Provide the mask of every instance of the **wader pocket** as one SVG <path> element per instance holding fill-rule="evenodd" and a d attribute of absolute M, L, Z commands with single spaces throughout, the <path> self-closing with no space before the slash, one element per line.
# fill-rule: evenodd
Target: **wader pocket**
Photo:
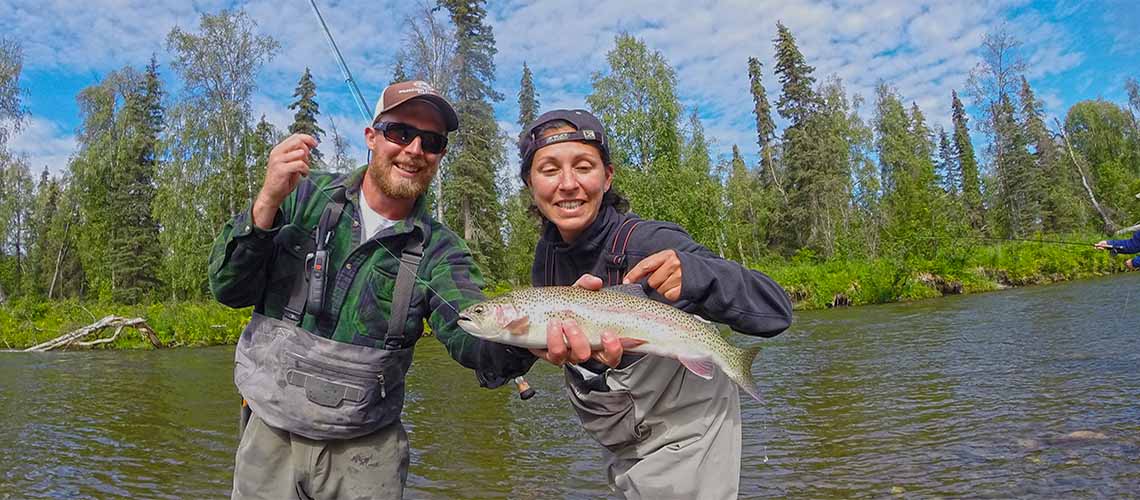
<path fill-rule="evenodd" d="M 383 385 L 385 379 L 383 371 L 376 372 L 352 370 L 334 367 L 308 359 L 294 352 L 285 352 L 290 359 L 285 374 L 285 380 L 289 385 L 304 388 L 309 401 L 322 406 L 333 408 L 340 407 L 342 403 L 357 404 L 364 402 L 370 390 L 378 388 L 381 398 L 385 397 L 386 389 Z"/>
<path fill-rule="evenodd" d="M 564 368 L 570 401 L 581 421 L 583 428 L 600 444 L 615 452 L 621 448 L 640 441 L 648 437 L 650 428 L 638 425 L 632 394 L 627 390 L 591 391 L 584 388 L 582 375 L 571 367 Z"/>
<path fill-rule="evenodd" d="M 256 314 L 240 340 L 235 353 L 235 378 L 239 391 L 258 415 L 270 426 L 314 439 L 347 439 L 371 433 L 397 420 L 402 409 L 405 389 L 404 377 L 411 364 L 413 349 L 386 350 L 343 343 L 320 337 L 285 322 Z"/>

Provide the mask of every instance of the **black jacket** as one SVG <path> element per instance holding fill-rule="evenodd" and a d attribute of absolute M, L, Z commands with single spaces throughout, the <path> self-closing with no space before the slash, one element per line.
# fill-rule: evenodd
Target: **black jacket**
<path fill-rule="evenodd" d="M 531 283 L 536 286 L 571 285 L 582 275 L 588 273 L 603 278 L 606 286 L 619 284 L 625 273 L 644 258 L 661 250 L 674 249 L 682 264 L 682 284 L 680 300 L 672 302 L 651 290 L 650 297 L 711 321 L 725 324 L 741 333 L 771 338 L 788 328 L 792 319 L 792 305 L 786 292 L 770 278 L 761 272 L 748 269 L 736 262 L 724 259 L 694 241 L 680 226 L 671 223 L 641 219 L 635 215 L 618 213 L 611 205 L 603 206 L 596 220 L 571 244 L 564 243 L 555 226 L 547 221 L 536 248 Z M 637 223 L 626 243 L 626 230 Z"/>

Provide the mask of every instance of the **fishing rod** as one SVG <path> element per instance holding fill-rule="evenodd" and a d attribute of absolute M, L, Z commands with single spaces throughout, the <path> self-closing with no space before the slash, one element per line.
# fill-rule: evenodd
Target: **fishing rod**
<path fill-rule="evenodd" d="M 362 117 L 369 124 L 373 118 L 367 110 L 367 105 L 326 24 L 315 0 L 309 0 L 312 9 L 324 33 L 329 46 L 333 53 L 348 86 L 355 99 L 357 107 Z M 531 399 L 537 392 L 530 386 L 524 377 L 520 376 L 512 380 L 517 386 L 519 397 L 523 400 Z M 394 255 L 383 245 L 377 246 L 396 259 L 400 266 L 406 265 L 399 257 Z M 434 293 L 441 295 L 424 280 L 416 276 L 415 279 Z M 324 195 L 328 201 L 332 201 L 331 197 L 320 188 L 313 191 Z M 365 226 L 350 212 L 349 215 L 360 228 Z M 442 302 L 459 314 L 458 310 L 447 301 Z M 327 169 L 327 165 L 320 159 L 315 160 Z M 316 185 L 306 176 L 304 181 Z M 371 150 L 369 150 L 369 164 L 371 156 Z"/>
<path fill-rule="evenodd" d="M 963 236 L 948 238 L 933 236 L 920 237 L 921 239 L 938 240 L 948 239 L 959 240 L 963 239 L 1002 242 L 1022 242 L 1041 243 L 1056 244 L 1086 247 L 1095 247 L 1095 244 L 1091 244 L 1086 242 L 1079 242 L 1051 239 L 1015 238 L 1004 238 L 981 236 Z M 1123 247 L 1116 245 L 1109 245 L 1108 248 L 1113 254 L 1123 250 Z"/>
<path fill-rule="evenodd" d="M 371 121 L 371 116 L 367 110 L 367 105 L 340 52 L 320 12 L 315 0 L 310 0 L 310 5 L 320 24 L 325 35 L 328 43 L 338 63 L 342 73 L 349 88 L 355 99 L 358 109 L 365 121 Z"/>

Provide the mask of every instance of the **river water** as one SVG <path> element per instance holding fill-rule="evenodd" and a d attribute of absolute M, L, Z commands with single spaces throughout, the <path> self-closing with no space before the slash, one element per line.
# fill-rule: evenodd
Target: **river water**
<path fill-rule="evenodd" d="M 1133 497 L 1140 493 L 1140 273 L 1084 281 L 919 302 L 798 314 L 792 329 L 773 339 L 758 341 L 737 336 L 736 343 L 760 342 L 765 348 L 754 367 L 764 401 L 742 398 L 745 427 L 741 498 L 1026 497 L 1042 498 Z M 0 498 L 220 498 L 228 496 L 236 438 L 237 395 L 232 385 L 232 347 L 159 351 L 0 354 Z M 508 390 L 479 390 L 472 374 L 451 361 L 435 339 L 424 339 L 417 350 L 404 417 L 413 449 L 408 498 L 599 498 L 607 494 L 601 449 L 577 427 L 575 416 L 560 392 L 560 372 L 541 364 L 528 377 L 540 394 L 525 403 Z"/>

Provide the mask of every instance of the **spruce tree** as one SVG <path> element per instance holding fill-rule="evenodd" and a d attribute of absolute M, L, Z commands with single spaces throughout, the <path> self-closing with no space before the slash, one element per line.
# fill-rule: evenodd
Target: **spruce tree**
<path fill-rule="evenodd" d="M 775 126 L 771 116 L 771 110 L 762 81 L 762 65 L 756 57 L 748 57 L 748 70 L 750 82 L 750 89 L 754 104 L 753 112 L 755 117 L 757 136 L 762 173 L 761 177 L 764 184 L 774 187 L 782 192 L 782 188 L 775 170 L 775 166 L 772 141 L 776 139 Z"/>
<path fill-rule="evenodd" d="M 960 192 L 960 173 L 949 135 L 945 130 L 939 127 L 937 135 L 939 139 L 938 142 L 938 162 L 937 177 L 945 192 L 955 198 L 957 198 Z"/>
<path fill-rule="evenodd" d="M 528 65 L 524 62 L 518 97 L 519 112 L 518 123 L 522 128 L 536 119 L 539 106 L 537 99 L 538 95 L 534 87 L 533 79 L 533 75 Z"/>
<path fill-rule="evenodd" d="M 1043 104 L 1035 95 L 1027 80 L 1022 76 L 1019 97 L 1021 106 L 1020 115 L 1023 131 L 1031 148 L 1032 173 L 1028 176 L 1033 182 L 1031 196 L 1038 200 L 1042 228 L 1049 231 L 1073 231 L 1083 222 L 1080 182 L 1073 170 L 1062 162 L 1059 147 L 1044 121 Z"/>
<path fill-rule="evenodd" d="M 962 199 L 971 227 L 976 230 L 981 228 L 984 222 L 984 209 L 982 204 L 980 174 L 968 127 L 968 119 L 963 105 L 956 91 L 952 91 L 952 114 L 954 151 L 961 177 L 961 187 Z"/>
<path fill-rule="evenodd" d="M 507 200 L 506 208 L 507 241 L 505 255 L 507 270 L 507 279 L 516 286 L 530 283 L 530 269 L 533 258 L 533 252 L 538 240 L 539 224 L 537 218 L 531 214 L 532 196 L 524 184 L 519 184 L 519 189 Z M 519 114 L 516 122 L 523 127 L 535 120 L 539 104 L 533 84 L 533 74 L 524 61 L 518 96 Z"/>
<path fill-rule="evenodd" d="M 997 140 L 990 148 L 995 151 L 995 160 L 997 188 L 994 193 L 997 204 L 1003 213 L 990 213 L 1001 236 L 1022 237 L 1039 229 L 1040 218 L 1037 184 L 1040 178 L 1035 175 L 1033 162 L 1028 149 L 1029 143 L 1022 124 L 1018 121 L 1011 95 L 1001 96 L 995 115 L 994 135 Z"/>
<path fill-rule="evenodd" d="M 776 105 L 779 114 L 791 122 L 791 127 L 798 127 L 807 119 L 818 99 L 813 89 L 816 80 L 812 75 L 814 68 L 808 65 L 796 44 L 794 37 L 788 28 L 780 22 L 777 22 L 777 37 L 773 40 L 775 44 L 776 62 L 775 70 L 783 89 L 782 94 Z"/>
<path fill-rule="evenodd" d="M 495 73 L 494 58 L 497 51 L 491 26 L 486 21 L 485 0 L 441 0 L 440 5 L 448 10 L 456 31 L 456 56 L 457 60 L 455 94 L 456 108 L 462 127 L 455 135 L 445 162 L 442 192 L 445 217 L 450 226 L 458 229 L 469 245 L 476 259 L 488 273 L 488 279 L 495 280 L 502 278 L 502 257 L 504 245 L 502 241 L 500 191 L 503 184 L 497 180 L 497 167 L 505 162 L 503 141 L 491 104 L 503 98 L 493 87 Z"/>
<path fill-rule="evenodd" d="M 317 123 L 317 115 L 319 115 L 319 104 L 315 101 L 316 87 L 309 69 L 307 66 L 298 83 L 293 95 L 297 99 L 287 107 L 292 110 L 296 110 L 293 122 L 288 129 L 290 134 L 302 133 L 312 136 L 319 141 L 324 131 Z M 314 147 L 309 151 L 314 158 L 321 159 L 322 155 L 318 148 Z"/>
<path fill-rule="evenodd" d="M 904 258 L 920 257 L 931 258 L 938 247 L 929 243 L 931 236 L 941 236 L 944 226 L 945 211 L 939 206 L 931 153 L 933 146 L 921 111 L 914 105 L 908 114 L 894 89 L 882 82 L 877 89 L 875 121 L 876 141 L 884 182 L 884 200 L 887 220 L 884 241 L 893 246 L 895 255 Z"/>

